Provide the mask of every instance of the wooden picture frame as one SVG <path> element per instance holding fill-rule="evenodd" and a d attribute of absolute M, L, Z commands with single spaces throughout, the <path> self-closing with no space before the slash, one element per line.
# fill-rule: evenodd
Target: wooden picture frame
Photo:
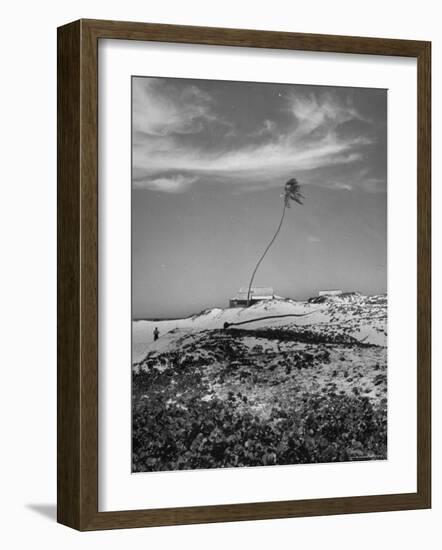
<path fill-rule="evenodd" d="M 429 508 L 431 504 L 430 337 L 430 248 L 431 86 L 430 82 L 431 46 L 430 42 L 372 38 L 322 35 L 93 20 L 80 20 L 58 28 L 58 461 L 58 522 L 82 531 L 107 529 L 280 518 Z M 241 504 L 104 512 L 98 512 L 98 166 L 98 43 L 99 39 L 115 39 L 309 51 L 413 57 L 417 59 L 418 75 L 418 171 L 418 241 L 417 254 L 418 276 L 417 424 L 417 493 L 247 503 Z"/>

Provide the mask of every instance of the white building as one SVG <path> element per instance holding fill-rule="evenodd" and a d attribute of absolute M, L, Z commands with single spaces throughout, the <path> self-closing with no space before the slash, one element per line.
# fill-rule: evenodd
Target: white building
<path fill-rule="evenodd" d="M 318 294 L 320 296 L 336 296 L 344 294 L 342 293 L 344 292 L 340 289 L 331 289 L 329 290 L 320 290 Z"/>
<path fill-rule="evenodd" d="M 275 298 L 274 290 L 270 287 L 252 287 L 250 294 L 250 304 L 253 304 L 262 301 L 270 300 Z M 230 307 L 242 307 L 247 305 L 248 289 L 247 287 L 242 287 L 234 297 L 230 299 Z"/>

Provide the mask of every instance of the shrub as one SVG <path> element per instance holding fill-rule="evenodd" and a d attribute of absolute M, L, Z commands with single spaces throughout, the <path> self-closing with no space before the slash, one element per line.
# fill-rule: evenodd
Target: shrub
<path fill-rule="evenodd" d="M 283 409 L 277 406 L 273 408 L 269 418 L 263 419 L 238 406 L 244 401 L 229 392 L 227 402 L 215 397 L 206 402 L 194 396 L 181 405 L 178 401 L 166 404 L 163 396 L 159 394 L 135 401 L 133 412 L 133 471 L 177 470 L 186 469 L 330 462 L 386 458 L 387 432 L 385 403 L 376 410 L 367 397 L 350 397 L 338 395 L 331 392 L 325 395 L 311 395 L 304 393 L 301 401 Z"/>

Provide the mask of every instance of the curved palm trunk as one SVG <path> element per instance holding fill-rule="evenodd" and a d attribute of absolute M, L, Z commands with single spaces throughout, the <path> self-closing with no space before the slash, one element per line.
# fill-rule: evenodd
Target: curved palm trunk
<path fill-rule="evenodd" d="M 255 275 L 262 261 L 278 235 L 282 226 L 284 218 L 287 205 L 284 200 L 282 215 L 279 224 L 275 233 L 273 237 L 262 255 L 258 261 L 256 266 L 252 274 L 248 289 L 247 300 L 247 306 L 251 305 L 250 304 L 250 297 L 251 289 Z"/>

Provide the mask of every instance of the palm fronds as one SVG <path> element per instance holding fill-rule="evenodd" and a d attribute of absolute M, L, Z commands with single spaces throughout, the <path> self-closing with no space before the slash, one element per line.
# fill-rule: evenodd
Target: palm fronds
<path fill-rule="evenodd" d="M 290 208 L 290 199 L 297 203 L 301 205 L 303 204 L 304 197 L 301 191 L 301 187 L 296 178 L 291 178 L 293 179 L 288 180 L 285 185 L 284 192 L 284 203 L 286 207 Z"/>

